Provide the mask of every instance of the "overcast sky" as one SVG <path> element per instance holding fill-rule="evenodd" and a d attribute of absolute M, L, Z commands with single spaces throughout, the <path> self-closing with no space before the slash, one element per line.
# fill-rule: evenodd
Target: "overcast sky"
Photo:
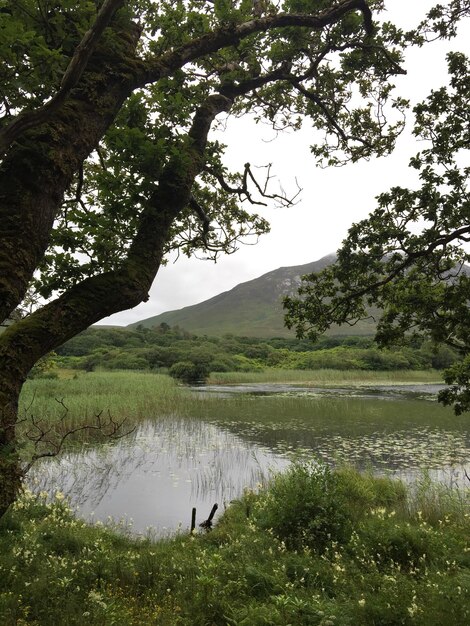
<path fill-rule="evenodd" d="M 275 138 L 272 129 L 265 125 L 256 125 L 247 118 L 233 121 L 224 133 L 216 137 L 222 142 L 228 144 L 227 163 L 233 170 L 241 170 L 245 162 L 258 165 L 273 164 L 272 172 L 278 175 L 286 191 L 295 189 L 295 178 L 302 188 L 300 200 L 293 208 L 269 208 L 261 213 L 271 222 L 271 232 L 261 237 L 256 246 L 243 246 L 233 255 L 220 258 L 216 263 L 181 257 L 176 263 L 171 262 L 160 270 L 152 287 L 149 301 L 134 308 L 102 320 L 102 324 L 126 325 L 166 311 L 176 309 L 203 301 L 242 282 L 255 278 L 278 267 L 306 264 L 337 250 L 352 223 L 364 218 L 375 208 L 375 196 L 395 185 L 412 186 L 416 179 L 413 171 L 408 168 L 409 158 L 419 149 L 408 132 L 403 134 L 392 156 L 338 168 L 322 169 L 316 167 L 308 146 L 312 141 L 307 126 L 298 133 L 286 133 Z M 458 39 L 448 42 L 435 42 L 424 47 L 408 50 L 404 66 L 408 75 L 394 79 L 398 93 L 415 103 L 425 98 L 431 89 L 441 87 L 447 80 L 445 53 L 450 50 L 459 50 L 470 54 L 470 24 L 460 28 Z M 428 0 L 389 0 L 388 19 L 405 28 L 414 27 L 435 2 Z"/>

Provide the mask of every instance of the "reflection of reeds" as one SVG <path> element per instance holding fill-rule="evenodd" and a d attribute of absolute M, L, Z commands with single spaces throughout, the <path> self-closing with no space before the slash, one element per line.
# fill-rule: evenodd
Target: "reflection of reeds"
<path fill-rule="evenodd" d="M 111 502 L 114 516 L 118 518 L 132 515 L 135 520 L 135 531 L 142 531 L 144 526 L 138 516 L 154 508 L 152 519 L 158 527 L 161 513 L 174 520 L 175 528 L 180 520 L 181 507 L 188 512 L 191 505 L 206 513 L 215 501 L 222 505 L 240 496 L 246 487 L 252 488 L 265 481 L 270 468 L 282 469 L 289 462 L 268 450 L 245 441 L 235 434 L 199 420 L 169 418 L 155 421 L 145 421 L 131 437 L 122 440 L 113 446 L 102 446 L 66 454 L 59 462 L 43 462 L 36 465 L 28 476 L 29 485 L 36 492 L 46 491 L 52 494 L 58 491 L 65 494 L 74 507 L 80 507 L 84 515 L 96 510 L 97 519 L 107 519 Z M 135 493 L 136 483 L 142 494 L 152 494 L 151 501 L 142 496 L 140 510 L 129 510 L 129 499 Z M 161 509 L 158 503 L 163 492 L 167 495 Z"/>

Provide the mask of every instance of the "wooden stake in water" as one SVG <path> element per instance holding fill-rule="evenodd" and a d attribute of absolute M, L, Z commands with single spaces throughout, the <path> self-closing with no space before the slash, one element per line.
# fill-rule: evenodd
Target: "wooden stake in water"
<path fill-rule="evenodd" d="M 190 533 L 192 534 L 194 532 L 196 523 L 196 507 L 192 508 L 191 525 Z"/>
<path fill-rule="evenodd" d="M 208 531 L 212 529 L 212 521 L 215 514 L 218 508 L 218 504 L 216 502 L 213 506 L 209 516 L 207 520 L 203 521 L 200 525 L 201 528 L 203 528 Z"/>

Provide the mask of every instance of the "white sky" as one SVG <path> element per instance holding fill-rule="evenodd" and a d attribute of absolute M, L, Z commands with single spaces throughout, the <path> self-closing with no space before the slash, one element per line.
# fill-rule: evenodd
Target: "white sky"
<path fill-rule="evenodd" d="M 102 324 L 126 325 L 172 309 L 176 309 L 203 301 L 242 282 L 250 280 L 279 267 L 306 264 L 338 249 L 351 224 L 366 217 L 375 207 L 375 196 L 395 185 L 413 186 L 415 175 L 408 167 L 409 158 L 419 149 L 409 133 L 402 134 L 395 151 L 391 156 L 337 168 L 321 169 L 316 167 L 308 146 L 313 142 L 306 127 L 299 132 L 280 135 L 273 141 L 274 133 L 267 125 L 256 125 L 248 118 L 241 120 L 234 120 L 223 134 L 218 133 L 218 139 L 228 145 L 227 162 L 232 170 L 241 170 L 247 160 L 253 165 L 273 164 L 272 173 L 278 175 L 286 191 L 295 190 L 295 177 L 303 189 L 298 203 L 292 208 L 265 209 L 262 213 L 271 223 L 271 232 L 263 236 L 256 246 L 242 246 L 234 255 L 222 257 L 216 263 L 182 257 L 175 263 L 171 262 L 160 270 L 152 287 L 149 301 L 103 320 Z M 436 42 L 408 50 L 404 66 L 408 75 L 395 78 L 396 93 L 410 99 L 412 104 L 424 99 L 433 88 L 438 88 L 445 84 L 447 75 L 445 55 L 450 49 L 470 53 L 470 23 L 460 26 L 458 38 L 448 42 Z M 405 28 L 414 27 L 437 0 L 388 0 L 388 19 Z M 412 117 L 410 113 L 408 117 L 411 126 Z"/>

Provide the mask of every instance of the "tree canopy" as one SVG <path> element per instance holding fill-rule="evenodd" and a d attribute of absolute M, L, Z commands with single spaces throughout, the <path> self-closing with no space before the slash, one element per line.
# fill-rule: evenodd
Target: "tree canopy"
<path fill-rule="evenodd" d="M 269 199 L 288 204 L 289 198 L 268 189 L 255 178 L 248 162 L 239 174 L 229 172 L 223 162 L 224 145 L 207 139 L 210 127 L 221 112 L 241 115 L 248 111 L 280 128 L 300 127 L 304 116 L 310 117 L 314 127 L 326 133 L 326 140 L 312 147 L 313 154 L 331 164 L 389 152 L 402 125 L 401 115 L 387 125 L 382 109 L 392 90 L 387 77 L 400 71 L 400 46 L 406 38 L 389 24 L 377 29 L 372 22 L 371 9 L 380 8 L 381 2 L 318 2 L 313 13 L 309 3 L 287 2 L 281 7 L 269 6 L 264 16 L 253 19 L 251 3 L 197 2 L 56 2 L 27 0 L 3 3 L 0 15 L 3 37 L 2 113 L 0 139 L 4 152 L 1 172 L 4 239 L 0 267 L 9 280 L 2 281 L 0 318 L 5 319 L 21 302 L 30 288 L 44 300 L 63 295 L 92 277 L 125 272 L 128 284 L 134 271 L 153 274 L 145 277 L 146 291 L 155 272 L 157 249 L 159 264 L 167 251 L 175 247 L 189 255 L 199 248 L 212 255 L 234 250 L 240 238 L 265 232 L 269 225 L 246 207 Z M 140 292 L 138 297 L 107 305 L 91 314 L 85 325 L 146 297 Z M 18 189 L 29 189 L 32 203 L 49 205 L 35 215 L 24 197 L 14 202 Z M 162 224 L 164 204 L 174 206 Z M 392 104 L 399 112 L 405 104 L 398 98 Z M 86 283 L 90 290 L 97 281 Z"/>
<path fill-rule="evenodd" d="M 370 306 L 374 305 L 380 309 L 376 339 L 381 346 L 403 343 L 415 336 L 429 336 L 435 344 L 449 344 L 461 354 L 462 360 L 446 371 L 445 380 L 451 387 L 440 393 L 440 399 L 446 404 L 454 404 L 457 414 L 470 408 L 470 251 L 470 208 L 468 159 L 470 147 L 470 96 L 469 59 L 463 53 L 448 54 L 450 86 L 433 91 L 426 100 L 415 107 L 414 133 L 424 147 L 410 160 L 410 167 L 418 172 L 420 186 L 415 189 L 394 187 L 378 196 L 377 207 L 368 218 L 352 226 L 338 253 L 336 264 L 318 274 L 305 277 L 299 297 L 286 299 L 288 325 L 296 327 L 299 336 L 309 335 L 313 340 L 333 324 L 353 324 L 370 314 Z"/>

